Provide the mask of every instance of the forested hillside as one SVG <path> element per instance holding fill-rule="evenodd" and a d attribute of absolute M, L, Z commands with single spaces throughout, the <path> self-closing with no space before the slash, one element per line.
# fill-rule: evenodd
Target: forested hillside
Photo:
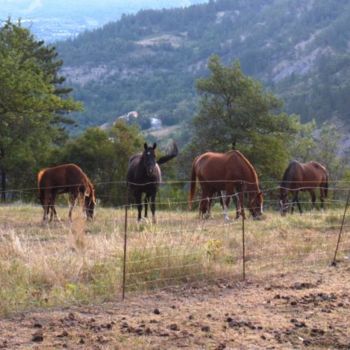
<path fill-rule="evenodd" d="M 57 44 L 57 49 L 65 63 L 63 73 L 75 91 L 75 97 L 85 103 L 85 111 L 75 115 L 81 127 L 102 124 L 130 111 L 137 110 L 141 116 L 142 127 L 148 127 L 147 118 L 153 116 L 161 118 L 164 124 L 171 125 L 193 117 L 197 106 L 194 80 L 207 74 L 207 59 L 213 54 L 219 55 L 225 64 L 239 59 L 243 72 L 261 81 L 278 96 L 283 98 L 287 112 L 300 114 L 303 121 L 314 119 L 322 121 L 337 117 L 345 121 L 350 120 L 350 110 L 348 100 L 350 92 L 350 4 L 347 0 L 219 0 L 186 8 L 155 11 L 141 11 L 136 15 L 124 16 L 117 22 L 109 24 L 100 29 L 82 34 L 75 39 Z"/>

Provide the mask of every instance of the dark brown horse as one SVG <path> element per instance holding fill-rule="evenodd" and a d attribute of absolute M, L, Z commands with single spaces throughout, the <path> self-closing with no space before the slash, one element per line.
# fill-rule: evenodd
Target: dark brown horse
<path fill-rule="evenodd" d="M 226 197 L 231 198 L 236 194 L 238 194 L 236 219 L 241 215 L 245 218 L 244 207 L 244 197 L 243 193 L 246 193 L 248 198 L 248 207 L 253 217 L 256 218 L 260 217 L 262 213 L 263 198 L 259 187 L 257 174 L 254 168 L 241 152 L 233 150 L 226 153 L 220 153 L 208 152 L 199 156 L 194 160 L 192 165 L 191 186 L 189 198 L 190 208 L 195 193 L 196 183 L 196 179 L 198 178 L 202 191 L 202 196 L 200 204 L 200 211 L 203 216 L 210 214 L 210 208 L 211 200 L 216 193 L 221 193 L 225 192 Z M 223 198 L 225 220 L 228 220 L 227 211 L 227 200 Z"/>
<path fill-rule="evenodd" d="M 129 161 L 129 165 L 127 173 L 127 180 L 128 190 L 135 201 L 138 209 L 138 221 L 141 221 L 142 207 L 142 196 L 145 192 L 145 218 L 147 218 L 148 204 L 150 202 L 153 223 L 156 223 L 155 210 L 155 200 L 158 189 L 161 182 L 161 172 L 160 165 L 168 161 L 177 156 L 178 150 L 175 142 L 174 141 L 172 151 L 157 160 L 155 155 L 156 143 L 155 143 L 150 147 L 145 143 L 143 152 L 132 156 Z"/>
<path fill-rule="evenodd" d="M 280 188 L 280 211 L 282 215 L 286 214 L 289 208 L 288 195 L 289 191 L 293 194 L 291 211 L 293 214 L 295 202 L 297 205 L 301 215 L 302 211 L 298 196 L 300 191 L 307 191 L 310 193 L 312 202 L 312 207 L 315 207 L 316 196 L 315 191 L 318 187 L 320 190 L 320 194 L 321 208 L 324 209 L 324 198 L 327 197 L 328 191 L 328 173 L 325 167 L 315 161 L 311 161 L 306 163 L 301 163 L 293 159 L 290 163 L 284 173 Z"/>
<path fill-rule="evenodd" d="M 72 220 L 72 211 L 77 202 L 79 195 L 84 199 L 84 208 L 87 219 L 92 219 L 96 202 L 94 188 L 91 182 L 85 173 L 76 164 L 64 164 L 58 166 L 41 170 L 38 174 L 38 180 L 39 198 L 44 210 L 43 220 L 46 221 L 50 210 L 51 210 L 50 221 L 54 218 L 53 217 L 57 218 L 57 214 L 55 208 L 55 201 L 58 194 L 68 193 L 70 205 L 69 212 L 69 219 Z"/>

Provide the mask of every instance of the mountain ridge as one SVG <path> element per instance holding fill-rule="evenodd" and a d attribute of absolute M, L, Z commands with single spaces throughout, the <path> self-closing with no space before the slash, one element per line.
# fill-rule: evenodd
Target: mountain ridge
<path fill-rule="evenodd" d="M 76 91 L 76 98 L 83 100 L 87 110 L 76 117 L 83 127 L 108 121 L 131 110 L 137 110 L 143 116 L 157 116 L 167 125 L 177 124 L 192 117 L 196 108 L 195 79 L 207 74 L 206 64 L 211 54 L 218 54 L 226 65 L 238 59 L 244 72 L 263 82 L 266 87 L 284 100 L 287 112 L 300 114 L 304 121 L 315 119 L 321 122 L 335 117 L 345 121 L 350 118 L 350 110 L 347 105 L 346 98 L 350 92 L 350 27 L 350 4 L 344 0 L 335 3 L 330 0 L 313 1 L 269 0 L 257 0 L 237 1 L 220 0 L 181 9 L 157 10 L 145 10 L 133 15 L 125 15 L 120 20 L 57 45 L 58 50 L 65 63 L 64 73 Z"/>

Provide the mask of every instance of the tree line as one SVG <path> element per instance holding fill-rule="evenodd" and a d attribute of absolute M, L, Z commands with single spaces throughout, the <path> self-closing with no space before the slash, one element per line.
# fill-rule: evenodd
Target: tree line
<path fill-rule="evenodd" d="M 120 121 L 108 129 L 90 128 L 74 137 L 68 133 L 74 124 L 68 113 L 84 109 L 82 104 L 71 97 L 71 91 L 60 72 L 63 62 L 58 56 L 55 48 L 35 39 L 28 29 L 23 28 L 21 24 L 8 21 L 0 28 L 0 171 L 2 201 L 16 199 L 11 189 L 35 188 L 38 169 L 71 162 L 80 166 L 96 185 L 97 197 L 106 205 L 124 204 L 125 194 L 125 177 L 129 156 L 142 150 L 145 137 L 137 126 Z M 326 165 L 333 177 L 339 179 L 348 177 L 347 153 L 340 154 L 339 145 L 340 134 L 335 125 L 328 123 L 318 127 L 315 122 L 303 124 L 297 115 L 289 115 L 283 112 L 283 103 L 257 81 L 243 74 L 239 62 L 234 62 L 228 65 L 223 64 L 218 56 L 212 56 L 208 61 L 209 75 L 196 81 L 196 86 L 199 102 L 193 120 L 187 122 L 187 136 L 190 141 L 181 145 L 180 154 L 177 160 L 166 167 L 165 178 L 188 180 L 192 161 L 194 157 L 208 150 L 224 152 L 233 148 L 241 150 L 253 163 L 262 179 L 278 181 L 289 161 L 294 158 L 303 161 L 314 159 Z M 170 196 L 185 197 L 186 186 L 181 184 L 165 190 Z M 31 201 L 36 197 L 36 191 L 24 191 L 24 198 Z"/>

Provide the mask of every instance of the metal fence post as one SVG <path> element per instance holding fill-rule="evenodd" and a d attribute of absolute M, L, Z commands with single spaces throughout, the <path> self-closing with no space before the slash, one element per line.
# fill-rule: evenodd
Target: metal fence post
<path fill-rule="evenodd" d="M 350 189 L 348 192 L 346 203 L 344 210 L 343 217 L 342 216 L 342 221 L 340 229 L 338 236 L 338 238 L 335 251 L 333 260 L 331 265 L 334 266 L 336 266 L 336 259 L 339 247 L 342 234 L 344 224 L 347 210 L 349 205 L 350 195 Z"/>
<path fill-rule="evenodd" d="M 243 199 L 241 205 L 242 224 L 242 276 L 244 282 L 245 280 L 245 222 L 244 203 L 244 191 L 242 186 L 242 197 Z"/>
<path fill-rule="evenodd" d="M 122 300 L 126 299 L 125 298 L 125 293 L 126 273 L 126 265 L 127 245 L 127 239 L 128 219 L 128 207 L 129 203 L 128 192 L 128 187 L 127 190 L 126 198 L 125 211 L 124 230 L 124 237 L 123 256 L 123 267 L 122 286 Z"/>

